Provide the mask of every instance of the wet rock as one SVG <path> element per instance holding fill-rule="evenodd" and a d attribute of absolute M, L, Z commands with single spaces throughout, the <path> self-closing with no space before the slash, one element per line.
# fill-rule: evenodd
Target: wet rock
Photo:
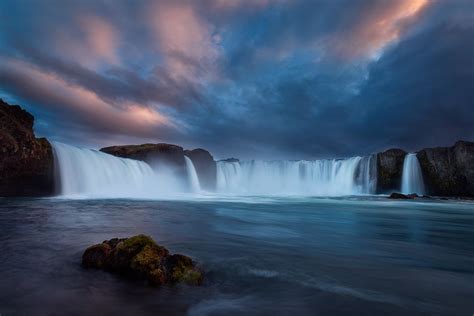
<path fill-rule="evenodd" d="M 419 198 L 419 196 L 415 193 L 409 194 L 405 194 L 394 192 L 387 198 L 392 199 L 412 199 Z"/>
<path fill-rule="evenodd" d="M 458 141 L 454 146 L 450 147 L 427 148 L 422 150 L 417 153 L 417 157 L 419 161 L 423 176 L 426 189 L 429 194 L 439 196 L 474 197 L 474 142 Z"/>
<path fill-rule="evenodd" d="M 398 149 L 390 149 L 377 155 L 377 193 L 386 193 L 395 190 L 400 190 L 403 170 L 403 165 L 406 153 L 404 150 Z"/>
<path fill-rule="evenodd" d="M 203 280 L 203 274 L 196 266 L 192 259 L 186 256 L 177 254 L 171 255 L 167 249 L 156 244 L 151 237 L 143 235 L 138 235 L 128 238 L 120 239 L 116 238 L 106 241 L 100 244 L 94 245 L 86 249 L 82 257 L 82 265 L 86 268 L 96 268 L 126 276 L 131 278 L 145 280 L 150 284 L 155 286 L 167 284 L 184 283 L 192 285 L 200 285 Z"/>
<path fill-rule="evenodd" d="M 29 113 L 17 105 L 10 105 L 0 99 L 0 196 L 48 196 L 54 194 L 54 161 L 52 148 L 49 142 L 44 138 L 36 138 L 33 129 L 34 121 L 34 117 Z"/>
<path fill-rule="evenodd" d="M 236 163 L 238 163 L 240 160 L 236 158 L 229 158 L 225 159 L 219 160 L 221 162 Z"/>
<path fill-rule="evenodd" d="M 217 172 L 216 163 L 212 155 L 206 150 L 200 148 L 192 150 L 185 150 L 184 154 L 191 159 L 196 170 L 201 186 L 204 190 L 213 191 L 216 189 L 216 176 Z"/>

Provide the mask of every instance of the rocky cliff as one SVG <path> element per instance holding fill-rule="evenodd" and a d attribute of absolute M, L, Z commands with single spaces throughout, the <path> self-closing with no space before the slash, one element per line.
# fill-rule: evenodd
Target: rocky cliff
<path fill-rule="evenodd" d="M 54 159 L 51 145 L 45 138 L 36 138 L 33 131 L 34 117 L 17 105 L 10 105 L 0 99 L 0 196 L 46 196 L 54 194 Z"/>
<path fill-rule="evenodd" d="M 417 157 L 419 161 L 427 191 L 430 195 L 447 196 L 457 196 L 474 197 L 474 142 L 460 141 L 451 147 L 426 148 L 417 153 Z"/>
<path fill-rule="evenodd" d="M 216 188 L 216 176 L 217 170 L 216 163 L 212 155 L 206 150 L 200 148 L 192 150 L 185 150 L 184 153 L 186 156 L 190 158 L 193 163 L 199 178 L 202 189 L 209 191 L 214 191 Z"/>
<path fill-rule="evenodd" d="M 377 194 L 388 193 L 400 190 L 404 159 L 407 153 L 400 149 L 390 149 L 386 151 L 377 154 Z"/>

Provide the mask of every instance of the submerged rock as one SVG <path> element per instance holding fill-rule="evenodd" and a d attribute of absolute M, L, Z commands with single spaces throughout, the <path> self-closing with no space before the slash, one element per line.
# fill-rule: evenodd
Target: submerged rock
<path fill-rule="evenodd" d="M 192 285 L 200 285 L 203 280 L 203 274 L 196 266 L 192 259 L 186 256 L 177 254 L 171 255 L 167 249 L 155 243 L 151 237 L 143 235 L 139 235 L 128 238 L 115 238 L 92 246 L 86 249 L 82 257 L 82 263 L 83 267 L 100 269 L 137 279 L 145 280 L 155 286 L 167 284 L 184 283 Z"/>
<path fill-rule="evenodd" d="M 405 194 L 394 192 L 387 198 L 392 199 L 412 199 L 419 198 L 419 195 L 415 193 L 409 194 Z"/>
<path fill-rule="evenodd" d="M 54 194 L 54 161 L 52 148 L 49 142 L 43 138 L 36 138 L 33 129 L 34 121 L 34 117 L 29 113 L 17 105 L 9 105 L 0 99 L 0 196 L 46 196 Z"/>

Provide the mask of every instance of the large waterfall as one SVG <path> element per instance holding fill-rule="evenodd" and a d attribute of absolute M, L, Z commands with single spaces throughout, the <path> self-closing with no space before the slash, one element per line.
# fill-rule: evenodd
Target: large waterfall
<path fill-rule="evenodd" d="M 405 156 L 403 167 L 402 181 L 402 185 L 401 192 L 405 194 L 417 193 L 417 194 L 421 195 L 425 194 L 425 190 L 424 185 L 423 178 L 420 165 L 417 157 L 415 153 L 410 153 Z"/>
<path fill-rule="evenodd" d="M 201 193 L 200 182 L 195 168 L 190 158 L 185 156 L 186 174 L 181 175 L 173 169 L 159 164 L 151 166 L 145 162 L 129 159 L 120 158 L 95 150 L 80 148 L 55 142 L 53 146 L 55 157 L 59 193 L 63 196 L 89 198 L 162 198 L 184 193 Z M 252 195 L 289 195 L 334 196 L 366 194 L 374 194 L 376 189 L 376 156 L 372 156 L 343 159 L 303 161 L 264 161 L 228 162 L 222 161 L 217 163 L 217 193 Z"/>
<path fill-rule="evenodd" d="M 355 157 L 347 159 L 334 160 L 294 161 L 260 161 L 232 162 L 220 161 L 217 165 L 217 192 L 243 194 L 290 194 L 324 196 L 352 195 L 361 194 L 374 194 L 376 187 L 376 160 L 374 155 L 366 157 Z"/>

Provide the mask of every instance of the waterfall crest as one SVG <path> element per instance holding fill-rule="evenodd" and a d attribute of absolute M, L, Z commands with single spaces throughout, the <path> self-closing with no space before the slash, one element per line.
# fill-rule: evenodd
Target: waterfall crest
<path fill-rule="evenodd" d="M 192 191 L 194 193 L 198 193 L 201 191 L 199 179 L 193 163 L 191 159 L 189 157 L 185 156 L 184 155 L 186 165 L 186 169 L 189 183 Z"/>
<path fill-rule="evenodd" d="M 355 157 L 347 159 L 343 159 L 304 161 L 259 161 L 229 162 L 222 161 L 217 163 L 217 192 L 243 194 L 290 194 L 324 196 L 352 195 L 361 194 L 374 194 L 376 182 L 376 160 L 373 155 L 368 157 Z"/>
<path fill-rule="evenodd" d="M 56 142 L 52 142 L 56 163 L 56 170 L 59 174 L 60 184 L 60 194 L 67 196 L 104 197 L 132 197 L 149 195 L 153 189 L 153 185 L 156 181 L 155 174 L 149 165 L 140 161 L 115 157 L 95 150 L 80 148 Z"/>
<path fill-rule="evenodd" d="M 421 169 L 418 159 L 415 153 L 410 153 L 405 156 L 403 167 L 402 180 L 402 185 L 401 192 L 404 194 L 410 194 L 415 193 L 419 195 L 425 194 L 425 189 Z"/>

